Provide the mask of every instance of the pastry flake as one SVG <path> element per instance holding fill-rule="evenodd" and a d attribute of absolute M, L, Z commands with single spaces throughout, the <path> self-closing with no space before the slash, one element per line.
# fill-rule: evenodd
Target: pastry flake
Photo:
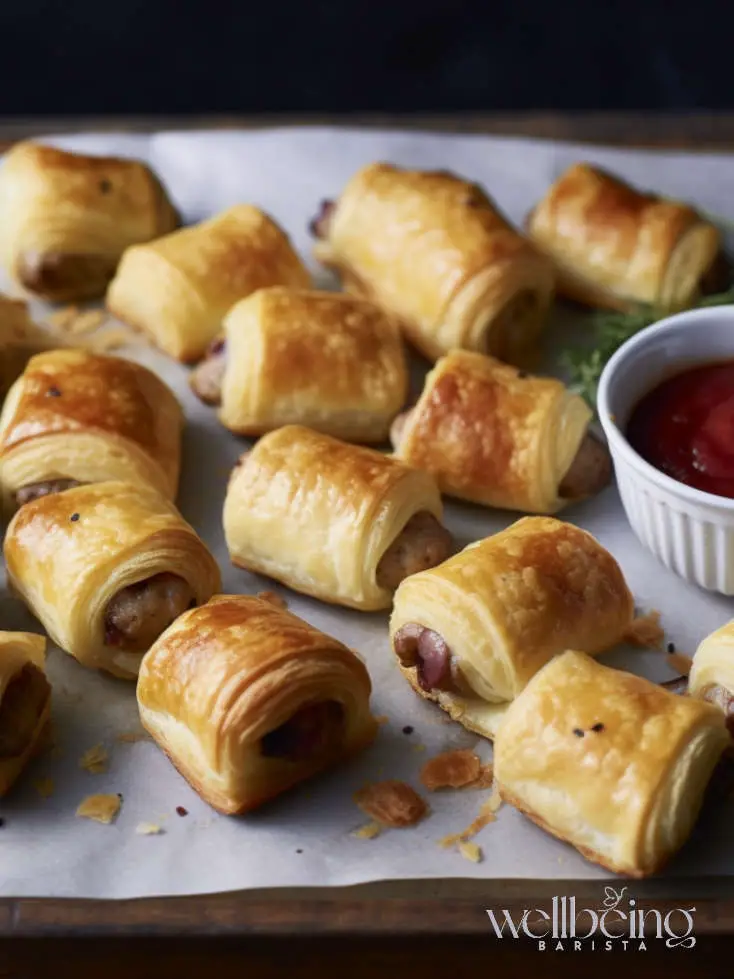
<path fill-rule="evenodd" d="M 79 760 L 79 766 L 91 774 L 104 774 L 107 770 L 109 758 L 108 753 L 102 744 L 97 744 L 86 751 Z"/>
<path fill-rule="evenodd" d="M 122 796 L 114 794 L 95 794 L 87 797 L 81 802 L 76 811 L 76 815 L 81 818 L 86 818 L 107 825 L 111 824 L 117 816 L 122 804 Z"/>
<path fill-rule="evenodd" d="M 429 791 L 433 791 L 449 788 L 460 788 L 475 784 L 480 778 L 482 771 L 482 763 L 478 755 L 469 749 L 458 749 L 444 752 L 430 759 L 421 769 L 420 778 L 421 782 Z"/>
<path fill-rule="evenodd" d="M 416 825 L 428 814 L 428 806 L 419 794 L 407 783 L 396 780 L 387 780 L 382 782 L 370 783 L 356 793 L 354 797 L 358 807 L 380 825 L 392 828 L 406 828 Z"/>
<path fill-rule="evenodd" d="M 51 687 L 45 673 L 46 638 L 35 634 L 16 632 L 0 632 L 0 797 L 8 792 L 32 758 L 47 745 L 50 721 Z M 50 783 L 53 792 L 52 780 L 42 780 Z"/>

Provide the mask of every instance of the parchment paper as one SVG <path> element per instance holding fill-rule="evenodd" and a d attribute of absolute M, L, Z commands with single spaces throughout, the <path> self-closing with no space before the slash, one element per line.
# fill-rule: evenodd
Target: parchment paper
<path fill-rule="evenodd" d="M 247 818 L 220 817 L 200 801 L 152 742 L 119 743 L 115 736 L 138 729 L 134 685 L 95 674 L 56 649 L 49 655 L 57 748 L 34 763 L 9 798 L 0 801 L 0 894 L 4 896 L 62 896 L 122 898 L 285 886 L 341 885 L 385 879 L 447 877 L 603 878 L 609 876 L 505 806 L 477 838 L 484 860 L 476 865 L 436 843 L 443 836 L 465 828 L 477 814 L 486 790 L 431 794 L 431 816 L 415 829 L 387 831 L 371 841 L 349 835 L 367 821 L 351 797 L 366 780 L 404 778 L 418 787 L 419 766 L 432 754 L 452 746 L 473 746 L 488 759 L 490 746 L 447 721 L 443 713 L 419 700 L 400 677 L 388 646 L 386 615 L 349 612 L 300 597 L 277 586 L 294 612 L 351 645 L 365 657 L 375 686 L 374 713 L 387 716 L 375 746 L 347 766 L 308 783 Z M 167 133 L 149 137 L 105 134 L 55 139 L 56 144 L 89 152 L 115 153 L 146 159 L 158 170 L 189 222 L 240 201 L 251 201 L 273 214 L 287 229 L 302 255 L 311 252 L 306 226 L 322 198 L 336 195 L 355 169 L 376 158 L 423 168 L 450 168 L 484 184 L 513 219 L 519 221 L 565 166 L 581 158 L 597 162 L 644 186 L 691 201 L 726 220 L 734 218 L 734 161 L 728 156 L 625 151 L 486 137 L 295 129 L 252 133 Z M 188 415 L 180 509 L 210 545 L 221 564 L 227 592 L 254 592 L 274 585 L 230 567 L 223 541 L 221 512 L 229 470 L 247 443 L 220 429 L 213 413 L 188 393 L 186 369 L 139 345 L 124 352 L 156 369 L 183 401 Z M 626 522 L 615 487 L 594 500 L 567 510 L 563 517 L 592 531 L 619 559 L 641 608 L 660 608 L 668 637 L 683 653 L 692 653 L 700 639 L 734 614 L 734 602 L 687 585 L 668 572 L 636 540 Z M 707 817 L 669 874 L 734 874 L 733 806 Z M 448 504 L 446 521 L 462 545 L 500 530 L 519 515 Z M 125 801 L 115 823 L 106 827 L 74 816 L 79 801 L 94 792 L 122 792 Z M 661 652 L 621 651 L 606 659 L 659 680 L 672 675 Z M 43 631 L 21 605 L 0 591 L 0 628 Z M 108 773 L 94 776 L 78 766 L 82 752 L 101 741 L 111 754 Z M 560 312 L 548 332 L 549 357 L 584 323 Z M 135 835 L 139 822 L 159 823 L 165 832 L 152 836 Z M 52 778 L 54 794 L 42 798 L 35 783 Z M 335 284 L 319 272 L 320 285 Z"/>

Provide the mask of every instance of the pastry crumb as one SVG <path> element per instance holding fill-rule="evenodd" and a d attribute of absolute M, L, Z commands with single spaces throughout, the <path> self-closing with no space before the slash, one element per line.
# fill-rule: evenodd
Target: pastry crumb
<path fill-rule="evenodd" d="M 79 313 L 67 324 L 66 328 L 68 332 L 75 335 L 92 332 L 98 328 L 106 321 L 108 317 L 106 312 L 98 309 L 94 309 Z"/>
<path fill-rule="evenodd" d="M 274 591 L 262 591 L 257 593 L 256 597 L 277 607 L 285 609 L 288 607 L 285 599 Z"/>
<path fill-rule="evenodd" d="M 674 652 L 666 655 L 666 659 L 669 666 L 680 675 L 685 676 L 689 676 L 693 663 L 692 658 L 680 653 Z"/>
<path fill-rule="evenodd" d="M 421 782 L 430 792 L 446 788 L 461 788 L 474 782 L 479 778 L 482 766 L 479 756 L 469 749 L 460 749 L 443 752 L 428 760 L 423 766 L 420 773 Z"/>
<path fill-rule="evenodd" d="M 478 816 L 462 832 L 448 835 L 439 840 L 439 845 L 444 848 L 448 848 L 471 839 L 475 836 L 485 827 L 496 820 L 496 813 L 503 803 L 495 785 L 490 797 L 482 803 Z"/>
<path fill-rule="evenodd" d="M 81 802 L 76 811 L 78 817 L 90 819 L 105 824 L 111 824 L 117 815 L 122 805 L 122 796 L 115 794 L 95 794 L 87 797 Z"/>
<path fill-rule="evenodd" d="M 49 798 L 54 794 L 55 788 L 53 779 L 49 777 L 46 777 L 35 780 L 34 785 L 38 794 L 42 798 Z"/>
<path fill-rule="evenodd" d="M 459 842 L 458 849 L 462 857 L 474 863 L 480 863 L 483 859 L 483 852 L 480 846 L 474 843 L 468 842 Z"/>
<path fill-rule="evenodd" d="M 102 774 L 107 771 L 108 753 L 102 744 L 97 744 L 85 752 L 79 761 L 79 766 L 92 774 Z"/>
<path fill-rule="evenodd" d="M 624 641 L 635 646 L 652 649 L 660 649 L 663 645 L 665 634 L 660 622 L 660 612 L 655 609 L 643 615 L 636 616 L 623 637 Z"/>
<path fill-rule="evenodd" d="M 144 731 L 138 732 L 121 732 L 116 736 L 116 740 L 121 743 L 137 743 L 135 742 L 150 740 L 150 736 Z"/>
<path fill-rule="evenodd" d="M 374 821 L 373 821 L 366 824 L 354 831 L 350 834 L 352 837 L 360 839 L 372 839 L 378 836 L 382 832 L 382 828 L 380 824 Z"/>
<path fill-rule="evenodd" d="M 141 822 L 136 827 L 135 831 L 137 835 L 159 835 L 164 833 L 164 828 L 157 824 L 145 822 Z"/>
<path fill-rule="evenodd" d="M 359 808 L 379 824 L 393 828 L 405 828 L 417 824 L 428 813 L 428 806 L 419 794 L 408 784 L 397 780 L 387 780 L 369 784 L 355 794 L 354 799 Z"/>
<path fill-rule="evenodd" d="M 100 353 L 121 348 L 133 344 L 142 345 L 146 345 L 145 340 L 137 334 L 134 334 L 123 328 L 117 328 L 108 330 L 91 338 L 87 342 L 88 347 L 96 352 Z"/>
<path fill-rule="evenodd" d="M 492 763 L 486 763 L 481 766 L 479 775 L 475 781 L 466 786 L 466 788 L 475 789 L 489 788 L 492 787 L 494 776 Z"/>
<path fill-rule="evenodd" d="M 426 751 L 426 746 L 421 743 L 416 743 L 412 745 L 411 750 L 415 753 L 422 753 Z"/>
<path fill-rule="evenodd" d="M 58 329 L 66 329 L 80 314 L 79 306 L 74 305 L 69 305 L 53 312 L 45 319 L 49 325 Z"/>

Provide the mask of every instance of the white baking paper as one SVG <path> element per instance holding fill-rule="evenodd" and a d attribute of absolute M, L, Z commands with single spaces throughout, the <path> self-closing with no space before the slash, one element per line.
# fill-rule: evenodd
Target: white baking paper
<path fill-rule="evenodd" d="M 601 878 L 609 876 L 505 806 L 477 838 L 484 861 L 472 864 L 436 841 L 469 825 L 488 792 L 439 792 L 430 796 L 431 816 L 415 829 L 386 831 L 371 841 L 349 835 L 368 820 L 353 804 L 352 793 L 370 779 L 399 778 L 418 786 L 418 771 L 427 757 L 453 746 L 473 746 L 488 759 L 490 746 L 447 721 L 443 713 L 418 699 L 399 676 L 388 644 L 386 615 L 344 611 L 288 592 L 276 585 L 294 612 L 358 650 L 366 660 L 374 683 L 374 713 L 388 717 L 373 748 L 346 766 L 296 789 L 244 819 L 218 816 L 196 796 L 152 742 L 119 743 L 117 734 L 138 730 L 134 685 L 93 673 L 56 649 L 50 652 L 49 669 L 54 688 L 53 716 L 58 748 L 33 764 L 10 797 L 0 802 L 0 896 L 65 896 L 115 898 L 186 894 L 269 887 L 348 884 L 400 878 Z M 567 164 L 582 158 L 607 166 L 638 184 L 691 201 L 725 220 L 734 218 L 734 164 L 730 156 L 626 151 L 515 139 L 318 129 L 288 129 L 262 132 L 168 133 L 151 136 L 89 135 L 53 140 L 64 147 L 145 158 L 160 174 L 190 222 L 237 202 L 255 202 L 283 224 L 304 256 L 311 251 L 306 226 L 322 198 L 335 196 L 355 169 L 377 158 L 419 168 L 449 168 L 485 185 L 511 217 L 518 222 Z M 661 609 L 668 638 L 683 652 L 691 654 L 702 637 L 732 617 L 734 602 L 685 584 L 663 568 L 634 538 L 613 487 L 596 499 L 567 510 L 564 517 L 592 531 L 619 559 L 640 607 Z M 161 373 L 180 397 L 188 414 L 180 507 L 222 563 L 225 591 L 249 593 L 274 586 L 229 566 L 221 528 L 221 512 L 229 470 L 247 444 L 218 427 L 214 412 L 200 405 L 188 392 L 186 370 L 150 349 L 137 347 L 125 352 Z M 734 809 L 730 806 L 708 818 L 668 873 L 678 875 L 734 874 L 734 843 L 730 830 Z M 518 515 L 449 503 L 446 521 L 462 544 L 491 534 L 510 524 Z M 87 794 L 121 792 L 125 800 L 115 824 L 105 826 L 75 817 L 76 806 Z M 672 675 L 661 652 L 626 652 L 608 658 L 659 680 Z M 0 628 L 42 630 L 29 614 L 3 590 L 0 594 Z M 111 753 L 108 773 L 93 776 L 78 765 L 83 752 L 100 742 Z M 551 358 L 569 332 L 583 330 L 584 323 L 559 312 L 546 340 Z M 163 832 L 148 837 L 135 834 L 141 822 L 159 824 Z M 53 779 L 54 793 L 44 798 L 38 790 L 46 780 Z M 311 263 L 321 285 L 335 285 Z"/>

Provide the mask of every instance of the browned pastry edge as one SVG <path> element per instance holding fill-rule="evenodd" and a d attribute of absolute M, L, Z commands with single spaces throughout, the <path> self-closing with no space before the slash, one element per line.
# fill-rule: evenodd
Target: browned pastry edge
<path fill-rule="evenodd" d="M 399 669 L 414 691 L 424 699 L 436 704 L 439 708 L 443 710 L 455 721 L 459 723 L 466 729 L 488 740 L 493 740 L 479 727 L 465 721 L 463 712 L 460 705 L 450 702 L 446 704 L 441 703 L 439 697 L 440 691 L 427 691 L 421 688 L 417 680 L 417 667 L 405 667 L 398 664 Z"/>

